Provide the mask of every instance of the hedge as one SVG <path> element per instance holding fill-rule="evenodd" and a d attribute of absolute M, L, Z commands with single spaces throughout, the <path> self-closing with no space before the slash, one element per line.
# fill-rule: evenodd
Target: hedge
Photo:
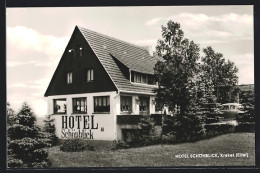
<path fill-rule="evenodd" d="M 246 122 L 244 123 L 239 123 L 237 127 L 236 125 L 235 131 L 238 132 L 253 132 L 254 134 L 255 130 L 255 123 L 253 122 Z"/>
<path fill-rule="evenodd" d="M 227 133 L 231 133 L 235 131 L 235 126 L 230 124 L 219 124 L 215 123 L 217 124 L 207 124 L 203 127 L 206 129 L 206 137 L 212 137 L 218 135 L 224 134 Z"/>

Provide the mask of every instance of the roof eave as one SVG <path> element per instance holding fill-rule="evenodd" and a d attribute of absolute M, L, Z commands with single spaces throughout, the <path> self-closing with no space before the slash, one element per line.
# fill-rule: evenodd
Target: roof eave
<path fill-rule="evenodd" d="M 121 90 L 118 92 L 122 93 L 133 94 L 148 95 L 157 95 L 155 93 L 145 92 L 141 92 L 131 91 Z"/>

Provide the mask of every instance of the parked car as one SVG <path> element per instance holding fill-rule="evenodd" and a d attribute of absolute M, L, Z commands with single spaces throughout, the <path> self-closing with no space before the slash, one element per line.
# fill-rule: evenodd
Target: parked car
<path fill-rule="evenodd" d="M 222 115 L 225 120 L 234 120 L 236 115 L 240 113 L 244 113 L 244 109 L 242 104 L 236 103 L 225 103 L 227 104 L 223 104 L 221 105 L 219 110 L 223 113 Z"/>

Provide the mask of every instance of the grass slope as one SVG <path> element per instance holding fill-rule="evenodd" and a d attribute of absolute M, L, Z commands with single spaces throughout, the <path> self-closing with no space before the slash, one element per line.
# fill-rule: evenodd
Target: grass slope
<path fill-rule="evenodd" d="M 72 152 L 64 152 L 60 151 L 58 146 L 49 149 L 49 157 L 52 163 L 52 167 L 141 167 L 168 166 L 172 167 L 185 166 L 255 166 L 255 133 L 232 133 L 192 143 L 185 143 L 170 145 L 158 145 L 136 148 L 116 150 L 114 151 L 110 150 L 98 151 L 89 151 L 70 153 Z M 248 157 L 233 157 L 225 158 L 221 157 L 217 158 L 175 158 L 175 155 L 182 154 L 213 154 L 215 153 L 219 155 L 221 154 L 244 153 L 248 153 Z"/>

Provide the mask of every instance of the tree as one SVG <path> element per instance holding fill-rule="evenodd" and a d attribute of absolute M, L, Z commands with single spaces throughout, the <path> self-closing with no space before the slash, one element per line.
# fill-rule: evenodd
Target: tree
<path fill-rule="evenodd" d="M 208 87 L 212 87 L 214 95 L 217 97 L 217 102 L 223 103 L 235 101 L 233 96 L 237 94 L 238 90 L 237 91 L 236 86 L 238 82 L 238 75 L 237 77 L 238 70 L 234 63 L 229 60 L 226 63 L 225 59 L 221 53 L 216 52 L 211 48 L 213 47 L 208 47 L 204 49 L 203 50 L 203 51 L 205 55 L 201 60 L 203 64 L 201 66 L 203 72 L 202 77 L 203 81 L 207 86 Z"/>
<path fill-rule="evenodd" d="M 9 102 L 7 102 L 7 126 L 9 126 L 13 123 L 15 114 L 15 112 L 11 107 Z"/>
<path fill-rule="evenodd" d="M 157 102 L 162 102 L 168 105 L 171 110 L 176 105 L 180 106 L 180 114 L 187 112 L 192 104 L 192 91 L 195 85 L 194 77 L 199 71 L 197 60 L 199 59 L 199 46 L 192 41 L 184 38 L 184 32 L 180 29 L 180 24 L 172 21 L 167 22 L 167 27 L 162 26 L 162 39 L 158 40 L 156 48 L 157 55 L 163 58 L 157 62 L 154 69 L 155 73 L 156 80 L 158 80 L 159 88 L 154 90 L 157 95 Z"/>
<path fill-rule="evenodd" d="M 8 127 L 8 167 L 47 167 L 49 164 L 47 157 L 48 157 L 48 152 L 43 148 L 48 146 L 47 141 L 44 134 L 40 132 L 40 129 L 35 124 L 36 119 L 34 114 L 31 109 L 27 103 L 23 103 L 22 107 L 18 114 L 14 116 L 12 125 Z"/>
<path fill-rule="evenodd" d="M 55 134 L 55 125 L 53 123 L 54 119 L 51 118 L 51 115 L 47 115 L 46 119 L 44 121 L 45 125 L 44 123 L 43 131 L 47 133 L 47 136 L 49 140 L 50 145 L 52 146 L 57 144 L 57 140 L 58 140 L 57 136 Z"/>
<path fill-rule="evenodd" d="M 201 79 L 199 81 L 199 89 L 197 91 L 199 101 L 199 106 L 200 108 L 204 108 L 207 111 L 211 112 L 214 104 L 216 104 L 216 100 L 217 100 L 216 96 L 213 94 L 214 90 L 214 88 L 212 86 L 212 81 L 203 81 L 203 83 Z M 201 77 L 203 74 L 204 73 L 200 73 Z"/>
<path fill-rule="evenodd" d="M 255 93 L 254 89 L 250 90 L 241 90 L 239 94 L 239 99 L 240 103 L 247 107 L 254 107 L 255 103 Z"/>

